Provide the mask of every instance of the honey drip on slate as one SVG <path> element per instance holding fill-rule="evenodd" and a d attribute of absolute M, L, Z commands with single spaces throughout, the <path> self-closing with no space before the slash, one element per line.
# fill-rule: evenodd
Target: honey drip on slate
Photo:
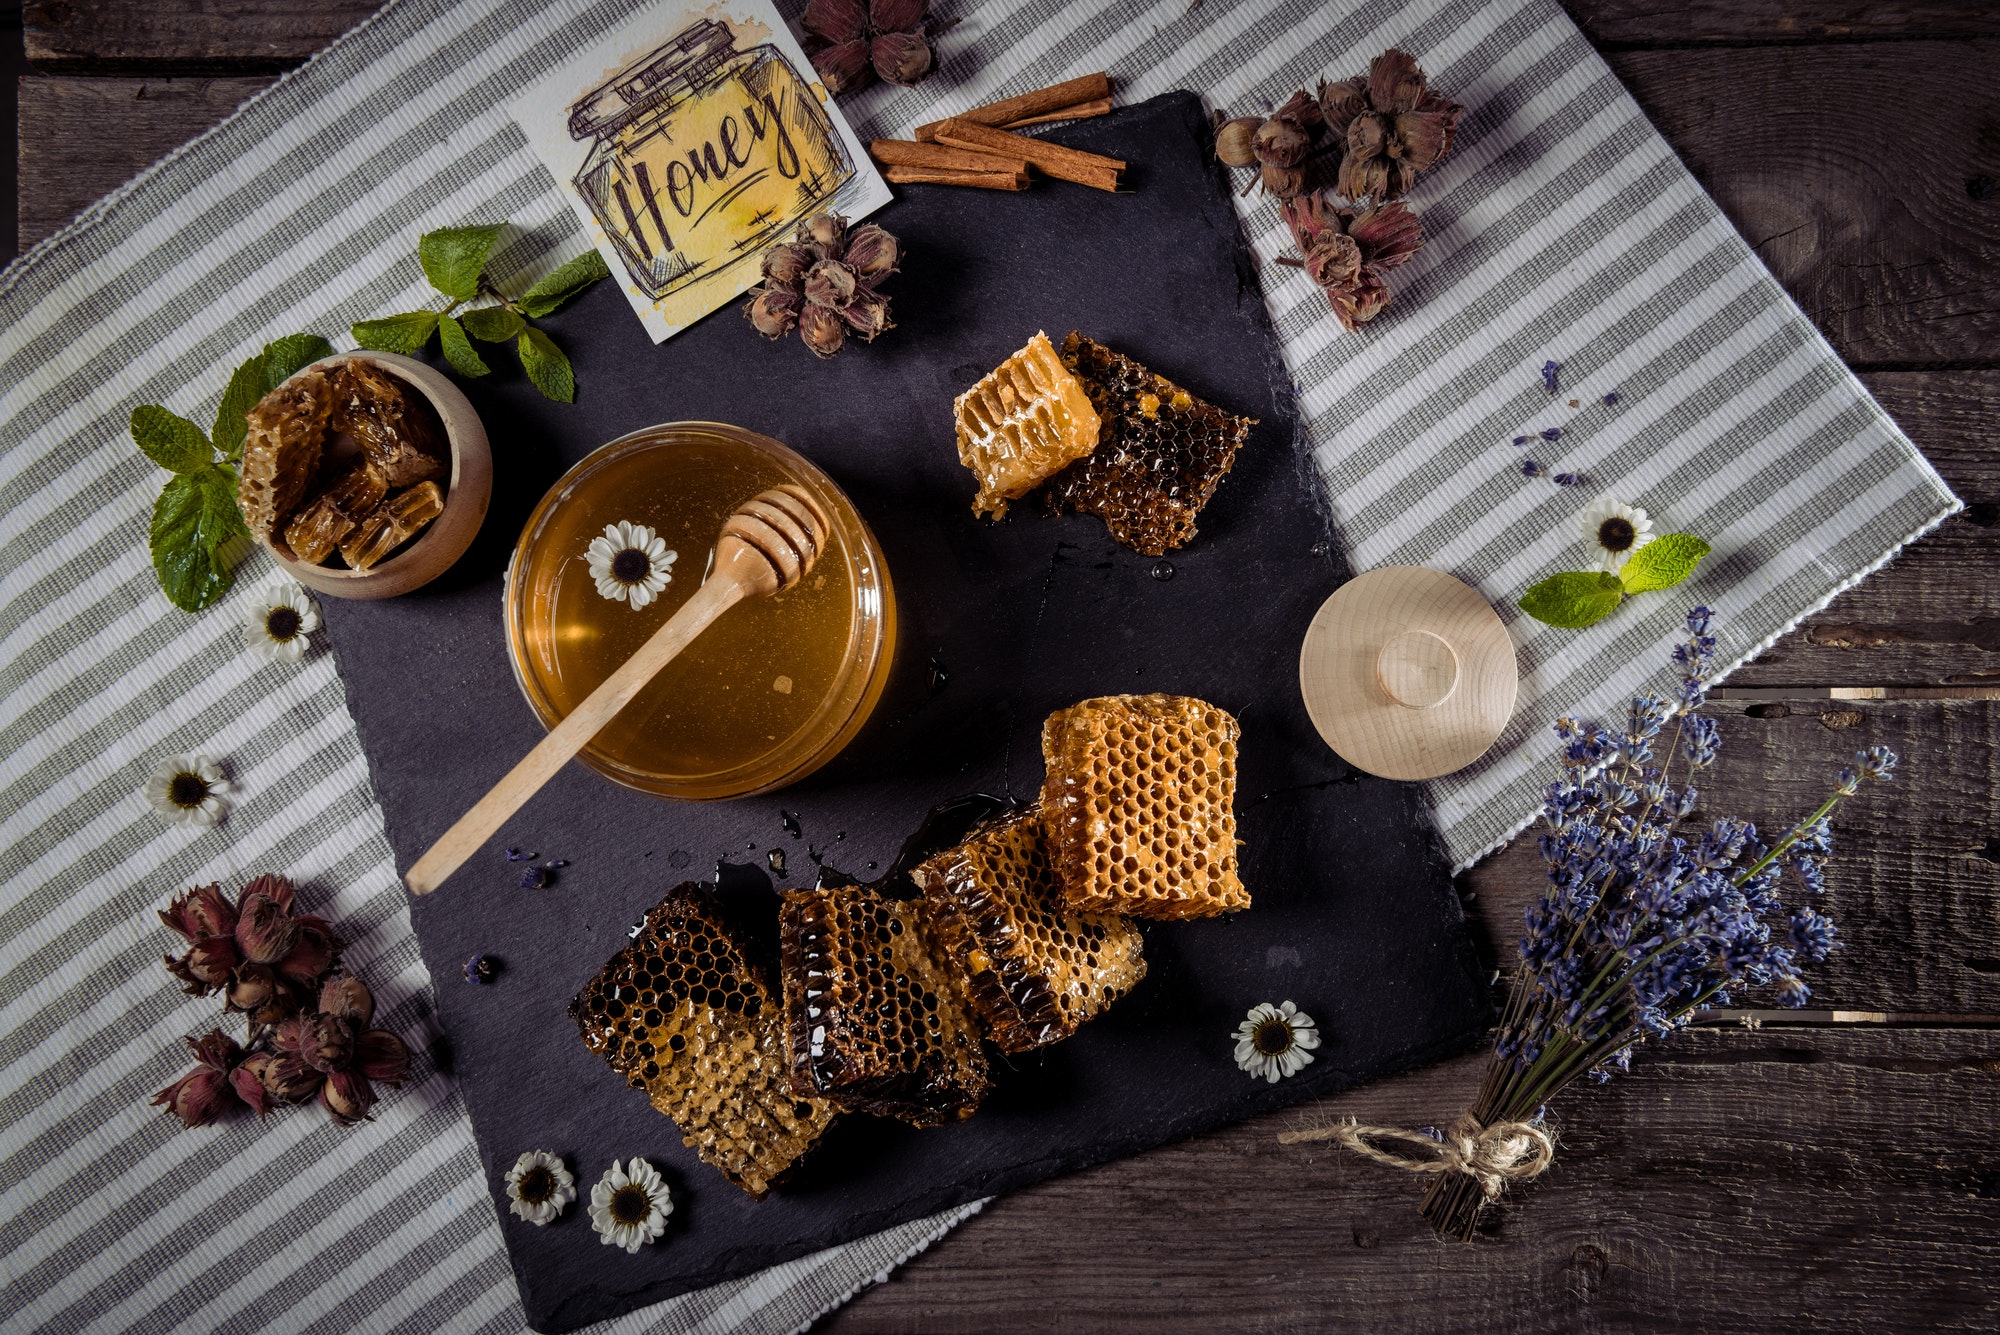
<path fill-rule="evenodd" d="M 585 477 L 551 516 L 534 564 L 526 574 L 535 602 L 527 621 L 527 662 L 553 703 L 566 714 L 626 659 L 698 589 L 723 520 L 749 496 L 792 479 L 775 462 L 727 438 L 714 437 L 633 454 L 620 464 Z M 840 674 L 853 634 L 855 593 L 844 544 L 836 530 L 833 543 L 801 586 L 773 597 L 748 600 L 729 610 L 674 660 L 599 734 L 590 749 L 634 770 L 678 779 L 733 771 L 777 749 L 811 720 Z M 650 526 L 677 555 L 670 582 L 654 602 L 640 610 L 598 594 L 584 558 L 590 542 L 618 520 Z M 543 566 L 563 563 L 552 581 Z"/>

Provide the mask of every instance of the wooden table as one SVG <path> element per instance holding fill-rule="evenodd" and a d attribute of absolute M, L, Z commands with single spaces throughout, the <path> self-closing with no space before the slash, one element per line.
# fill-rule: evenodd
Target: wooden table
<path fill-rule="evenodd" d="M 1473 1247 L 1439 1244 L 1416 1216 L 1414 1181 L 1339 1153 L 1278 1146 L 1278 1130 L 1346 1115 L 1413 1125 L 1444 1121 L 1469 1099 L 1484 1058 L 1473 1057 L 1024 1191 L 997 1204 L 825 1323 L 830 1331 L 1463 1331 L 1996 1329 L 2000 1321 L 2000 516 L 2000 5 L 1974 0 L 1875 5 L 1850 0 L 1568 0 L 1569 8 L 1684 159 L 1826 336 L 1967 502 L 1967 510 L 1734 676 L 1718 704 L 1727 759 L 1705 805 L 1776 823 L 1816 801 L 1833 769 L 1859 746 L 1884 741 L 1905 757 L 1896 783 L 1843 809 L 1831 879 L 1844 948 L 1814 980 L 1816 1009 L 1791 1016 L 1737 1012 L 1642 1055 L 1629 1079 L 1558 1102 L 1563 1145 L 1556 1169 L 1491 1216 L 1488 1234 Z M 25 40 L 39 74 L 21 83 L 21 236 L 25 247 L 372 11 L 370 0 L 28 0 Z M 1462 890 L 1498 961 L 1509 956 L 1540 863 L 1520 844 L 1466 875 Z"/>

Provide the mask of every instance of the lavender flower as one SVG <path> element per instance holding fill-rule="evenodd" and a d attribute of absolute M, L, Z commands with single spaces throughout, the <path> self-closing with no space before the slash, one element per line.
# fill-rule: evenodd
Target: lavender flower
<path fill-rule="evenodd" d="M 1552 360 L 1545 362 L 1541 372 L 1541 376 L 1547 392 L 1552 396 L 1558 392 L 1558 385 L 1560 369 L 1560 364 Z"/>
<path fill-rule="evenodd" d="M 1606 407 L 1614 406 L 1620 401 L 1621 395 L 1614 391 L 1603 396 L 1602 402 Z"/>
<path fill-rule="evenodd" d="M 1544 468 L 1540 463 L 1532 459 L 1526 459 L 1521 466 L 1521 472 L 1524 477 L 1533 478 L 1543 476 Z"/>
<path fill-rule="evenodd" d="M 1546 441 L 1553 442 L 1561 438 L 1562 432 L 1560 428 L 1551 427 L 1542 431 L 1540 434 L 1542 439 Z"/>
<path fill-rule="evenodd" d="M 1560 487 L 1577 487 L 1583 485 L 1585 480 L 1580 474 L 1565 472 L 1555 474 L 1552 480 Z"/>

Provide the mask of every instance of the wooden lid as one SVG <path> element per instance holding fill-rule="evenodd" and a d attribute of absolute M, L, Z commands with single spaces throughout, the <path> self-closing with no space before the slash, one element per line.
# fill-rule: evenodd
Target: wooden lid
<path fill-rule="evenodd" d="M 1346 761 L 1369 773 L 1397 781 L 1439 777 L 1470 764 L 1492 746 L 1514 711 L 1517 683 L 1514 649 L 1503 622 L 1479 593 L 1447 574 L 1422 568 L 1390 567 L 1361 574 L 1334 592 L 1314 616 L 1300 651 L 1300 684 L 1307 710 L 1323 739 Z"/>

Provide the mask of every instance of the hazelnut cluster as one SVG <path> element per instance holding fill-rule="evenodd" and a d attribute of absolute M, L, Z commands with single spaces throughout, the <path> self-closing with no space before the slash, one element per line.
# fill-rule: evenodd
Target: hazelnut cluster
<path fill-rule="evenodd" d="M 809 35 L 808 55 L 831 96 L 870 85 L 875 79 L 906 86 L 915 85 L 935 71 L 935 57 L 929 39 L 937 27 L 928 14 L 928 0 L 810 0 L 800 20 Z"/>
<path fill-rule="evenodd" d="M 819 358 L 830 358 L 841 350 L 850 331 L 868 342 L 891 327 L 888 298 L 876 290 L 878 284 L 896 271 L 902 253 L 897 238 L 871 223 L 850 229 L 840 215 L 822 213 L 801 224 L 793 241 L 773 246 L 762 259 L 763 286 L 754 292 L 744 314 L 761 335 L 777 341 L 796 329 L 805 345 Z"/>

